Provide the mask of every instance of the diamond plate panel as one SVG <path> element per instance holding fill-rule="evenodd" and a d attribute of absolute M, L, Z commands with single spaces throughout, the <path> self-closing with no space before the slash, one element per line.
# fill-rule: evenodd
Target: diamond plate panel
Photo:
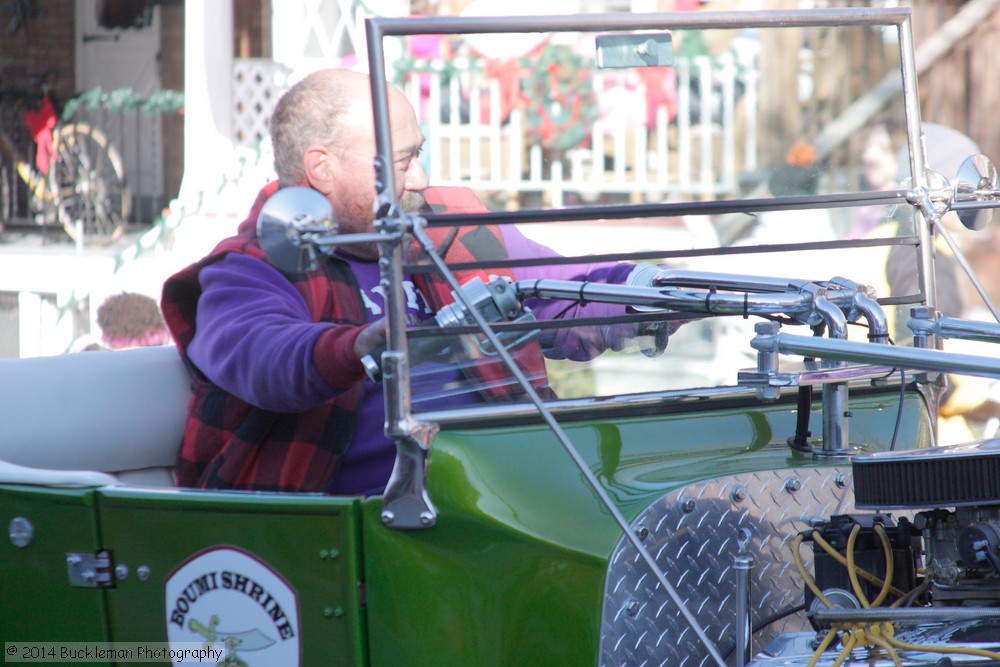
<path fill-rule="evenodd" d="M 755 559 L 751 577 L 751 604 L 752 624 L 803 602 L 803 583 L 792 557 L 792 542 L 797 533 L 810 527 L 812 521 L 855 511 L 850 468 L 788 469 L 736 475 L 691 484 L 662 497 L 640 514 L 630 526 L 643 540 L 644 545 L 723 657 L 734 648 L 736 586 L 733 565 L 737 552 L 737 532 L 747 528 L 752 536 L 748 554 Z M 712 663 L 707 650 L 629 541 L 622 537 L 610 558 L 602 614 L 600 661 L 602 667 L 648 666 L 695 667 Z M 755 645 L 764 645 L 780 634 L 810 629 L 805 616 L 799 612 L 774 623 L 754 636 Z M 799 552 L 809 572 L 812 565 L 811 547 L 803 546 Z"/>

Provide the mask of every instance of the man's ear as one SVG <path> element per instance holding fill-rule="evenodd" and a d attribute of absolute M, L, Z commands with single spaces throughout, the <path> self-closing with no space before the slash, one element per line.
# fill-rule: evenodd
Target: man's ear
<path fill-rule="evenodd" d="M 320 192 L 324 195 L 328 195 L 332 191 L 337 167 L 337 158 L 325 145 L 313 144 L 306 149 L 304 157 L 304 169 L 307 185 Z"/>

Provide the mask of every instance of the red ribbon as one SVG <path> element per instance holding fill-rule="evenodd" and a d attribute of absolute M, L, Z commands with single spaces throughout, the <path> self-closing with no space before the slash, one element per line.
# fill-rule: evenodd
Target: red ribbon
<path fill-rule="evenodd" d="M 43 174 L 48 174 L 51 162 L 55 159 L 55 149 L 53 141 L 53 132 L 56 122 L 56 115 L 49 96 L 44 96 L 40 111 L 25 111 L 24 116 L 25 122 L 36 144 L 36 165 Z"/>

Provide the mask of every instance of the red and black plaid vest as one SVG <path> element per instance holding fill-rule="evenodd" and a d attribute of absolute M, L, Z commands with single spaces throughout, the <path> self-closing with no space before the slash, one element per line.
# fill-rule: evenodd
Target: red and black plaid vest
<path fill-rule="evenodd" d="M 363 382 L 353 383 L 331 400 L 306 411 L 292 414 L 269 411 L 251 405 L 213 384 L 192 366 L 185 353 L 194 335 L 197 304 L 201 291 L 198 278 L 200 270 L 230 253 L 239 253 L 267 261 L 256 239 L 256 218 L 265 201 L 278 189 L 275 182 L 262 189 L 250 214 L 233 237 L 224 240 L 205 258 L 170 277 L 163 286 L 162 311 L 183 358 L 193 367 L 193 391 L 176 470 L 178 486 L 276 491 L 324 492 L 337 469 L 340 459 L 353 438 Z M 368 321 L 355 277 L 346 262 L 331 258 L 311 272 L 286 276 L 305 300 L 314 321 L 359 326 Z M 498 230 L 487 225 L 454 231 L 438 229 L 431 234 L 436 243 L 441 238 L 446 262 L 504 259 L 507 255 Z M 489 356 L 478 361 L 467 373 L 481 387 L 484 400 L 501 403 L 523 399 L 523 393 L 500 360 Z M 514 352 L 516 360 L 543 396 L 550 396 L 540 347 L 532 342 Z M 417 274 L 412 277 L 435 311 L 452 301 L 450 286 L 436 274 Z M 428 200 L 443 204 L 436 210 L 447 210 L 445 188 L 428 192 Z M 481 273 L 463 270 L 455 275 L 462 282 Z M 468 211 L 472 200 L 466 198 L 459 208 Z"/>

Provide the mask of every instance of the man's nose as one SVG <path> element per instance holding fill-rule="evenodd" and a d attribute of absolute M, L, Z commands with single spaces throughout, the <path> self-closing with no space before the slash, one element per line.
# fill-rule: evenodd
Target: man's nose
<path fill-rule="evenodd" d="M 404 189 L 408 191 L 413 191 L 417 192 L 425 190 L 429 185 L 429 179 L 426 172 L 419 160 L 415 159 L 411 162 L 406 172 L 404 182 Z"/>

